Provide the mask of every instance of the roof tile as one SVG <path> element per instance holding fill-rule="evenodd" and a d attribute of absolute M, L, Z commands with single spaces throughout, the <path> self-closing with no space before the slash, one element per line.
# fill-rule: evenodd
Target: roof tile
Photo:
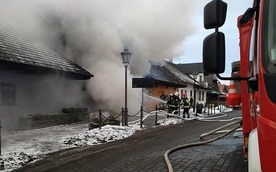
<path fill-rule="evenodd" d="M 65 72 L 74 73 L 80 75 L 85 75 L 87 79 L 94 76 L 84 69 L 82 67 L 66 58 L 61 54 L 54 51 L 47 46 L 40 42 L 39 41 L 31 40 L 24 36 L 19 34 L 14 33 L 10 31 L 6 28 L 0 25 L 0 60 L 15 63 L 20 63 L 22 64 L 36 66 L 44 68 L 48 68 L 52 70 L 56 70 Z"/>

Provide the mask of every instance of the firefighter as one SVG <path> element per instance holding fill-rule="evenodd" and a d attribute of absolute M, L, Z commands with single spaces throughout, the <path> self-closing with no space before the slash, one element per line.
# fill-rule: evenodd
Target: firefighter
<path fill-rule="evenodd" d="M 174 95 L 170 94 L 169 98 L 167 102 L 168 108 L 168 113 L 172 113 L 173 111 L 178 110 L 179 105 L 181 101 L 178 95 L 180 94 L 177 92 L 176 91 Z"/>
<path fill-rule="evenodd" d="M 168 109 L 168 113 L 171 113 L 173 108 L 173 96 L 171 92 L 169 95 L 169 97 L 167 103 Z"/>
<path fill-rule="evenodd" d="M 188 98 L 187 97 L 186 93 L 184 93 L 182 99 L 181 98 L 181 103 L 183 107 L 184 111 L 183 112 L 183 118 L 185 118 L 185 114 L 187 114 L 188 119 L 190 115 L 189 114 L 190 102 Z"/>
<path fill-rule="evenodd" d="M 174 97 L 175 105 L 175 109 L 173 110 L 179 110 L 180 105 L 181 101 L 181 99 L 179 97 L 179 93 L 177 92 L 175 92 Z"/>
<path fill-rule="evenodd" d="M 191 95 L 190 100 L 190 108 L 193 108 L 194 104 L 194 101 Z"/>

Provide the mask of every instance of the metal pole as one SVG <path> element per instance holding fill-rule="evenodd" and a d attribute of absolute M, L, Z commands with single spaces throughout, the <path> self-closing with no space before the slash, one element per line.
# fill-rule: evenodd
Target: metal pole
<path fill-rule="evenodd" d="M 128 109 L 125 109 L 125 126 L 128 126 L 128 120 L 127 122 L 128 118 Z"/>
<path fill-rule="evenodd" d="M 127 103 L 127 65 L 125 65 L 125 126 L 128 126 L 128 118 Z"/>
<path fill-rule="evenodd" d="M 215 103 L 214 106 L 214 113 L 216 113 Z"/>
<path fill-rule="evenodd" d="M 142 101 L 141 105 L 142 103 L 141 107 L 140 112 L 141 110 L 140 124 L 140 128 L 144 127 L 143 126 L 143 106 L 144 102 L 143 104 L 144 100 L 144 95 L 143 97 L 144 92 L 144 88 L 142 88 Z"/>
<path fill-rule="evenodd" d="M 122 115 L 122 126 L 124 126 L 124 108 L 122 108 L 122 113 L 121 111 Z"/>
<path fill-rule="evenodd" d="M 194 88 L 194 94 L 193 107 L 193 112 L 195 112 L 195 104 L 196 100 L 195 102 L 196 98 L 195 87 L 195 80 L 194 82 L 194 86 L 193 84 Z"/>
<path fill-rule="evenodd" d="M 158 106 L 156 104 L 156 108 L 155 111 L 156 109 L 155 118 L 155 126 L 157 126 L 157 110 Z"/>
<path fill-rule="evenodd" d="M 143 126 L 143 106 L 141 106 L 140 113 L 141 111 L 140 122 L 140 128 L 144 127 Z"/>
<path fill-rule="evenodd" d="M 178 108 L 178 114 L 180 117 L 180 113 L 181 107 L 179 103 Z"/>
<path fill-rule="evenodd" d="M 99 129 L 101 129 L 102 121 L 102 114 L 100 109 L 99 111 Z"/>
<path fill-rule="evenodd" d="M 141 103 L 143 107 L 144 101 L 144 95 L 143 97 L 144 93 L 144 88 L 142 88 L 142 103 Z"/>

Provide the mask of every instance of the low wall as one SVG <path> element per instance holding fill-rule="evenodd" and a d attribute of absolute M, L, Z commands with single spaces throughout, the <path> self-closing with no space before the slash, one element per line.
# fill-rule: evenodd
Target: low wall
<path fill-rule="evenodd" d="M 63 108 L 61 113 L 43 114 L 39 114 L 29 115 L 26 117 L 20 119 L 22 125 L 21 126 L 21 130 L 24 130 L 33 129 L 46 127 L 58 125 L 62 125 L 76 123 L 81 123 L 79 122 L 88 123 L 89 121 L 89 116 L 88 109 L 86 108 Z"/>

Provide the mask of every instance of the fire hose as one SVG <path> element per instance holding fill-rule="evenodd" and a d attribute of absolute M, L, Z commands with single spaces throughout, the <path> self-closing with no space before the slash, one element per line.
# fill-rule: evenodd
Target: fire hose
<path fill-rule="evenodd" d="M 164 155 L 164 159 L 168 169 L 168 172 L 173 172 L 173 168 L 171 163 L 169 159 L 169 154 L 170 154 L 178 150 L 187 148 L 191 147 L 198 146 L 213 142 L 222 138 L 233 132 L 239 128 L 240 128 L 240 121 L 235 121 L 230 123 L 229 123 L 218 128 L 214 130 L 207 133 L 201 135 L 200 138 L 201 139 L 206 136 L 212 134 L 213 134 L 218 131 L 232 125 L 239 124 L 231 129 L 226 131 L 225 133 L 215 138 L 203 141 L 197 142 L 192 143 L 188 144 L 181 145 L 170 149 L 166 151 Z"/>

